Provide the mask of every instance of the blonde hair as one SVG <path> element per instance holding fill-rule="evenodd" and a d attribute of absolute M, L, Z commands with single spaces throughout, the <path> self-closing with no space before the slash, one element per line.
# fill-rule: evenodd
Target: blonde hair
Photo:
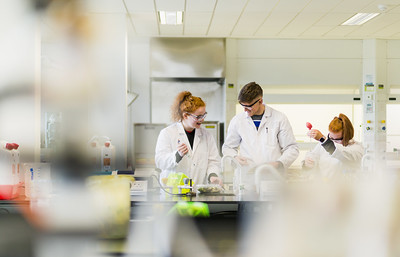
<path fill-rule="evenodd" d="M 350 140 L 354 137 L 354 130 L 353 126 L 351 122 L 346 115 L 345 115 L 341 113 L 340 112 L 339 117 L 334 117 L 334 119 L 330 122 L 329 127 L 329 131 L 336 133 L 342 131 L 342 135 L 343 139 L 342 142 L 343 146 L 347 146 L 348 145 Z"/>
<path fill-rule="evenodd" d="M 171 107 L 171 117 L 173 121 L 179 121 L 183 119 L 183 114 L 186 112 L 191 113 L 195 111 L 200 107 L 201 107 L 205 106 L 205 102 L 199 97 L 194 96 L 188 91 L 183 91 L 178 94 L 175 99 Z"/>

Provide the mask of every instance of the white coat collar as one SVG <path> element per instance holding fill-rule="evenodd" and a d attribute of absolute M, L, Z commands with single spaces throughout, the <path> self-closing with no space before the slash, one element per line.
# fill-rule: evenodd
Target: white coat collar
<path fill-rule="evenodd" d="M 272 115 L 272 108 L 268 106 L 265 104 L 264 103 L 265 108 L 264 112 L 264 116 L 269 117 Z"/>

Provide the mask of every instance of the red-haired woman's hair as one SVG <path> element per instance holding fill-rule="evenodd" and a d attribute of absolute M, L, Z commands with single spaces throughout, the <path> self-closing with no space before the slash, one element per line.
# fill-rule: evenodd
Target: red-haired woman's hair
<path fill-rule="evenodd" d="M 173 121 L 179 121 L 183 119 L 183 114 L 186 112 L 191 113 L 195 111 L 200 107 L 206 106 L 203 100 L 199 97 L 193 96 L 190 92 L 186 91 L 183 91 L 178 94 L 175 99 L 171 107 L 171 116 Z"/>
<path fill-rule="evenodd" d="M 340 112 L 339 117 L 334 117 L 334 119 L 330 122 L 329 127 L 329 131 L 336 133 L 342 131 L 343 140 L 342 141 L 343 146 L 347 146 L 348 145 L 350 140 L 354 137 L 354 130 L 353 126 L 351 122 L 346 115 L 345 115 L 341 113 Z"/>

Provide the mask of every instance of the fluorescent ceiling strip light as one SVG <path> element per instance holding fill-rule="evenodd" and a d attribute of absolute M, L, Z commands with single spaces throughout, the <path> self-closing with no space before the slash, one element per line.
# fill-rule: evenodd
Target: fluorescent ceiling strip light
<path fill-rule="evenodd" d="M 176 14 L 176 24 L 181 25 L 183 22 L 183 12 L 181 11 L 177 11 Z"/>
<path fill-rule="evenodd" d="M 158 13 L 159 15 L 161 25 L 162 24 L 166 24 L 166 16 L 165 11 L 159 11 Z"/>
<path fill-rule="evenodd" d="M 178 12 L 172 11 L 158 11 L 158 13 L 160 20 L 160 24 L 165 25 L 181 25 L 183 22 L 183 12 L 181 11 L 176 11 Z"/>
<path fill-rule="evenodd" d="M 340 25 L 361 25 L 375 17 L 381 13 L 358 13 L 352 17 Z"/>

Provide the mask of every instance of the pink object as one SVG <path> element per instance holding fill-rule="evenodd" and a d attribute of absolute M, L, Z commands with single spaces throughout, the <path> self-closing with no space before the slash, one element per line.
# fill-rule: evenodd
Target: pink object
<path fill-rule="evenodd" d="M 14 185 L 0 185 L 0 200 L 9 200 L 18 197 L 19 193 L 18 183 Z"/>
<path fill-rule="evenodd" d="M 14 145 L 11 143 L 6 143 L 5 148 L 8 150 L 13 150 L 14 149 Z"/>
<path fill-rule="evenodd" d="M 308 122 L 306 122 L 306 126 L 310 131 L 312 127 L 312 124 Z"/>

